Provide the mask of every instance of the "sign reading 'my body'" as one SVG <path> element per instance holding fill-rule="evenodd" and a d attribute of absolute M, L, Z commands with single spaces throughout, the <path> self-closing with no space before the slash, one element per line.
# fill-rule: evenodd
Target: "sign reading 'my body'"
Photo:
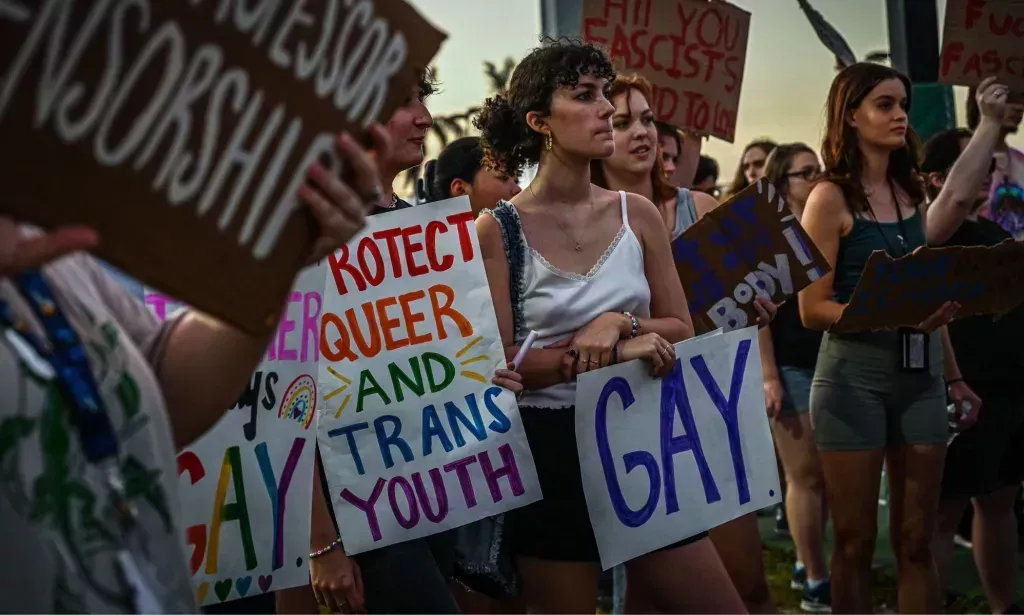
<path fill-rule="evenodd" d="M 701 0 L 583 0 L 582 36 L 585 41 L 605 45 L 618 71 L 640 73 L 651 81 L 655 89 L 652 108 L 657 118 L 680 128 L 718 137 L 730 142 L 734 139 L 741 86 L 744 73 L 750 14 L 726 2 Z"/>
<path fill-rule="evenodd" d="M 102 238 L 99 255 L 149 285 L 255 333 L 267 333 L 298 271 L 308 257 L 315 230 L 310 213 L 297 210 L 297 192 L 312 161 L 334 157 L 334 138 L 343 129 L 358 133 L 402 102 L 444 38 L 402 0 L 314 0 L 287 2 L 276 0 L 43 0 L 14 4 L 0 13 L 0 167 L 0 212 L 46 227 L 75 223 L 96 227 Z"/>
<path fill-rule="evenodd" d="M 334 507 L 347 552 L 357 553 L 440 532 L 534 502 L 542 496 L 514 395 L 490 383 L 493 372 L 506 363 L 468 199 L 463 197 L 369 218 L 366 230 L 328 259 L 328 277 L 321 323 L 320 404 L 318 439 Z"/>
<path fill-rule="evenodd" d="M 201 606 L 272 592 L 308 583 L 309 528 L 315 452 L 318 345 L 318 321 L 327 267 L 322 265 L 305 269 L 297 279 L 267 353 L 236 402 L 208 432 L 178 453 L 179 495 L 194 591 Z M 162 321 L 184 306 L 160 293 L 146 292 L 146 303 Z"/>
<path fill-rule="evenodd" d="M 830 266 L 802 228 L 788 206 L 769 181 L 761 179 L 706 215 L 672 242 L 674 256 L 697 334 L 719 329 L 732 330 L 753 324 L 756 313 L 753 307 L 754 297 L 760 295 L 779 304 L 787 299 L 795 300 L 795 294 L 830 271 Z"/>
<path fill-rule="evenodd" d="M 676 345 L 677 362 L 671 374 L 660 380 L 650 377 L 648 364 L 636 361 L 581 375 L 577 390 L 576 436 L 585 494 L 602 564 L 605 569 L 682 540 L 780 500 L 781 495 L 773 442 L 764 408 L 764 396 L 756 327 L 728 333 L 717 332 Z"/>
<path fill-rule="evenodd" d="M 940 81 L 950 84 L 976 86 L 986 77 L 996 76 L 999 82 L 1012 87 L 1017 98 L 1024 99 L 1024 0 L 947 0 L 941 54 Z"/>

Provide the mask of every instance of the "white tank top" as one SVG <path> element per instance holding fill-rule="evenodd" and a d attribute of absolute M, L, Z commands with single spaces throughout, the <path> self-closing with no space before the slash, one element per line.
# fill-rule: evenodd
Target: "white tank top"
<path fill-rule="evenodd" d="M 639 317 L 649 318 L 651 294 L 644 267 L 644 256 L 641 244 L 629 225 L 625 192 L 620 192 L 622 224 L 617 234 L 600 259 L 586 275 L 561 271 L 549 263 L 534 247 L 529 245 L 524 234 L 522 240 L 529 250 L 525 259 L 523 277 L 523 334 L 533 330 L 539 335 L 533 347 L 542 348 L 570 336 L 603 313 L 628 311 Z M 544 389 L 525 391 L 519 401 L 520 406 L 557 409 L 575 406 L 576 383 L 561 383 Z"/>

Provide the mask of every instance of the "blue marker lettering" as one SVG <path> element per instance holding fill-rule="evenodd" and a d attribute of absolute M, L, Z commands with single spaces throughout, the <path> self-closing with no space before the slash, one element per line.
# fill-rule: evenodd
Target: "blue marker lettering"
<path fill-rule="evenodd" d="M 672 372 L 662 380 L 661 393 L 660 432 L 667 514 L 679 511 L 675 482 L 673 457 L 677 454 L 687 451 L 692 451 L 700 475 L 707 503 L 718 502 L 721 497 L 708 463 L 704 454 L 690 404 L 687 395 L 681 369 L 681 361 L 677 360 Z M 686 433 L 679 436 L 673 436 L 673 430 L 677 413 Z"/>
<path fill-rule="evenodd" d="M 395 464 L 391 451 L 391 447 L 397 448 L 406 462 L 411 462 L 413 458 L 412 450 L 406 442 L 400 436 L 402 428 L 401 420 L 397 416 L 391 415 L 385 415 L 374 419 L 374 428 L 381 454 L 386 468 L 391 468 Z M 390 423 L 393 429 L 391 434 L 386 433 L 385 423 Z"/>
<path fill-rule="evenodd" d="M 361 422 L 328 431 L 328 436 L 333 438 L 343 435 L 346 437 L 353 461 L 359 475 L 364 475 L 365 471 L 358 448 L 355 441 L 354 433 L 361 430 L 370 428 L 368 422 Z"/>

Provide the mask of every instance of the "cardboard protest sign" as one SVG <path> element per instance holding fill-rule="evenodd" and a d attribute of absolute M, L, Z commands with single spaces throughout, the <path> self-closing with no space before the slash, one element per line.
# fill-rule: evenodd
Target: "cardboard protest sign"
<path fill-rule="evenodd" d="M 587 504 L 604 570 L 780 501 L 781 491 L 772 438 L 764 408 L 764 394 L 756 327 L 742 330 L 705 336 L 676 345 L 677 362 L 671 374 L 663 379 L 651 378 L 646 363 L 635 361 L 580 375 L 576 401 L 576 437 Z"/>
<path fill-rule="evenodd" d="M 674 257 L 687 298 L 695 329 L 699 333 L 721 328 L 732 330 L 752 324 L 756 316 L 752 303 L 756 295 L 761 295 L 779 304 L 832 270 L 827 261 L 806 234 L 789 208 L 770 182 L 761 179 L 706 215 L 672 242 Z"/>
<path fill-rule="evenodd" d="M 317 396 L 318 320 L 326 271 L 322 265 L 302 272 L 290 294 L 288 306 L 264 359 L 236 403 L 209 432 L 178 454 L 179 492 L 185 536 L 191 550 L 190 569 L 197 598 L 201 605 L 213 604 L 309 583 L 308 561 Z M 158 293 L 148 292 L 147 302 L 158 317 L 170 317 L 180 304 Z"/>
<path fill-rule="evenodd" d="M 955 85 L 977 86 L 987 76 L 997 76 L 1000 82 L 1012 88 L 1018 98 L 1024 99 L 1024 0 L 947 0 L 943 32 L 940 69 L 940 82 Z"/>
<path fill-rule="evenodd" d="M 463 197 L 369 218 L 367 230 L 331 257 L 321 325 L 320 403 L 318 439 L 334 508 L 348 554 L 358 553 L 447 530 L 537 501 L 541 496 L 536 471 L 513 394 L 490 383 L 494 370 L 506 364 L 468 198 Z"/>
<path fill-rule="evenodd" d="M 297 273 L 308 257 L 316 229 L 310 213 L 297 207 L 297 193 L 311 163 L 323 158 L 334 159 L 335 136 L 344 129 L 359 133 L 408 97 L 418 70 L 428 64 L 444 37 L 402 0 L 274 2 L 174 2 L 150 0 L 50 0 L 15 4 L 0 12 L 0 175 L 0 212 L 45 227 L 83 223 L 96 228 L 103 240 L 96 254 L 148 285 L 257 334 L 268 334 Z"/>
<path fill-rule="evenodd" d="M 843 333 L 917 326 L 947 301 L 958 301 L 962 306 L 957 313 L 956 318 L 987 314 L 1005 314 L 1024 301 L 1024 286 L 1020 282 L 1024 277 L 1024 244 L 1009 240 L 996 246 L 982 247 L 921 248 L 906 256 L 894 259 L 881 251 L 874 252 L 868 259 L 860 279 L 841 318 L 831 329 L 838 333 Z"/>
<path fill-rule="evenodd" d="M 730 4 L 717 0 L 583 0 L 582 39 L 605 46 L 617 69 L 624 73 L 639 73 L 651 81 L 655 89 L 652 108 L 657 118 L 683 129 L 718 137 L 730 143 L 734 140 L 741 86 L 744 72 L 750 17 L 749 13 Z"/>

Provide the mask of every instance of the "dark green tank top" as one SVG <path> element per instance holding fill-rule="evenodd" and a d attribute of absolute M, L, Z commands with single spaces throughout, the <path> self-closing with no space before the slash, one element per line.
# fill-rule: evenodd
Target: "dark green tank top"
<path fill-rule="evenodd" d="M 872 219 L 859 218 L 855 216 L 852 230 L 840 239 L 833 285 L 835 300 L 844 304 L 848 302 L 861 276 L 862 271 L 871 253 L 877 250 L 886 252 L 895 259 L 904 255 L 899 222 L 876 222 Z M 906 253 L 911 253 L 917 248 L 925 245 L 926 241 L 919 207 L 913 215 L 904 220 Z"/>

